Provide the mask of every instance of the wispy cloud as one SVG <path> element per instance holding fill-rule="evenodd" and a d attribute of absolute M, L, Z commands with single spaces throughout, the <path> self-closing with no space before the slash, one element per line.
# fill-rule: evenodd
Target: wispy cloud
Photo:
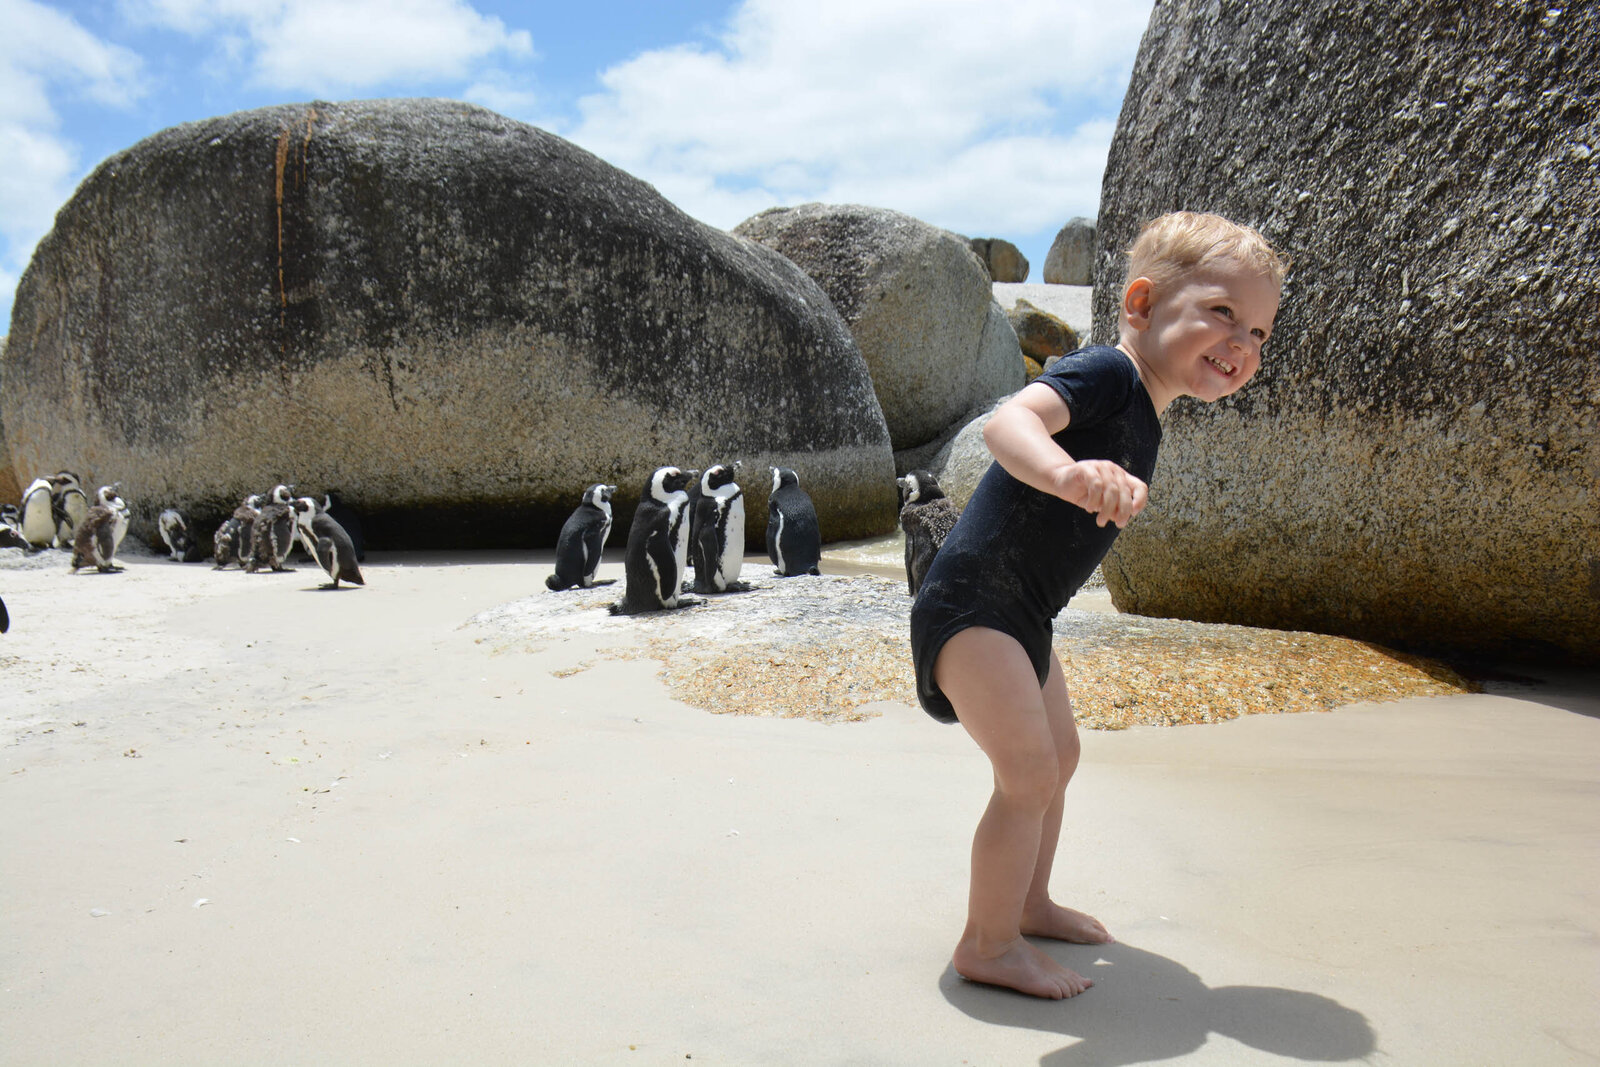
<path fill-rule="evenodd" d="M 888 206 L 967 233 L 1028 231 L 1058 226 L 1073 214 L 1093 214 L 1116 112 L 1150 7 L 1149 2 L 1107 6 L 1095 0 L 1018 0 L 998 7 L 986 0 L 745 0 L 714 47 L 684 46 L 650 51 L 604 71 L 601 91 L 580 101 L 576 119 L 557 130 L 620 167 L 648 180 L 687 211 L 715 225 L 730 226 L 764 207 L 812 199 Z"/>
<path fill-rule="evenodd" d="M 535 54 L 529 32 L 509 29 L 500 18 L 485 15 L 459 0 L 125 0 L 124 11 L 132 18 L 197 36 L 218 34 L 218 46 L 230 67 L 242 64 L 251 83 L 266 89 L 332 96 L 402 84 L 458 84 L 477 77 L 477 69 L 499 57 L 525 61 Z"/>

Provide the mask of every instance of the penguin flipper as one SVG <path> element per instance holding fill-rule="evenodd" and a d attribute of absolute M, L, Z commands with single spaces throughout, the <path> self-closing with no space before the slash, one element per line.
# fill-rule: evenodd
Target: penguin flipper
<path fill-rule="evenodd" d="M 3 599 L 0 599 L 0 633 L 4 633 L 9 630 L 10 620 Z"/>

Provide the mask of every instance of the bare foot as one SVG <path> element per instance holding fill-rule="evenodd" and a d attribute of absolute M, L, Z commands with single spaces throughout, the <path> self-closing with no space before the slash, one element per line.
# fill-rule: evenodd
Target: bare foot
<path fill-rule="evenodd" d="M 1084 913 L 1058 905 L 1046 899 L 1041 905 L 1025 907 L 1021 923 L 1021 932 L 1027 935 L 1044 937 L 1082 944 L 1114 943 L 1115 939 L 1098 920 Z"/>
<path fill-rule="evenodd" d="M 971 981 L 1006 987 L 1034 996 L 1051 999 L 1063 999 L 1077 995 L 1092 985 L 1092 981 L 1061 965 L 1019 936 L 997 956 L 986 958 L 978 953 L 976 946 L 965 939 L 957 946 L 951 962 L 958 974 Z"/>

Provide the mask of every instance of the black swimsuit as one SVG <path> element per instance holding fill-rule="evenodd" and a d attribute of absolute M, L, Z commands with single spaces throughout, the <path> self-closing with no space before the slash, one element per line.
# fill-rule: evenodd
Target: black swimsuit
<path fill-rule="evenodd" d="M 1119 530 L 1114 525 L 1098 526 L 1092 513 L 1023 484 L 994 462 L 987 471 L 958 522 L 939 551 L 919 591 L 911 616 L 911 645 L 920 704 L 934 719 L 948 723 L 957 721 L 953 707 L 933 680 L 934 666 L 943 644 L 960 631 L 973 626 L 995 629 L 1014 637 L 1025 649 L 1042 687 L 1049 670 L 1053 620 L 1104 557 Z M 1118 349 L 1092 345 L 1065 356 L 1036 380 L 1055 389 L 1069 406 L 1069 426 L 1052 438 L 1074 459 L 1109 459 L 1148 484 L 1151 478 L 1162 433 L 1157 414 L 1131 359 Z"/>

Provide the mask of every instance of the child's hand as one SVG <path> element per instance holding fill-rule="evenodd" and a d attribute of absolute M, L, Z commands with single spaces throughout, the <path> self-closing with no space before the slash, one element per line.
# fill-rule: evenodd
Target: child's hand
<path fill-rule="evenodd" d="M 1095 515 L 1099 527 L 1113 522 L 1120 529 L 1144 508 L 1148 495 L 1148 485 L 1112 461 L 1092 459 L 1073 462 L 1060 469 L 1056 476 L 1055 495 Z"/>

